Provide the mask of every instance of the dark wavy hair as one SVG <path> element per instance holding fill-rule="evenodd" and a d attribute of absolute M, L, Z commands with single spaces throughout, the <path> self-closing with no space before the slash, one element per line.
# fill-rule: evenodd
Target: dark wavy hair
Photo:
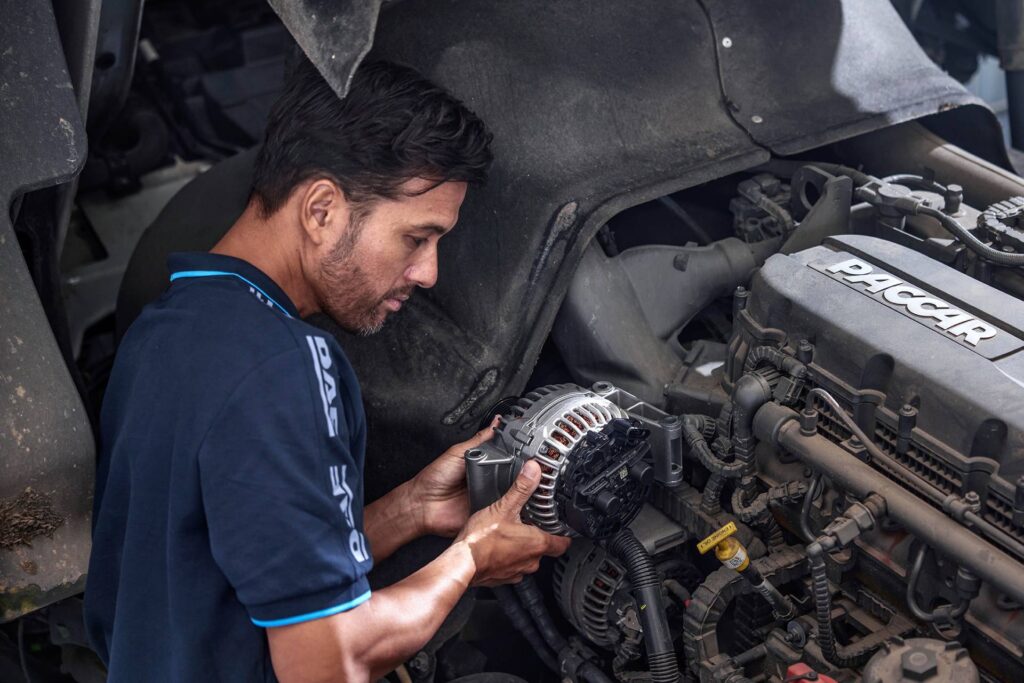
<path fill-rule="evenodd" d="M 356 70 L 347 97 L 340 99 L 307 58 L 296 59 L 288 69 L 286 86 L 271 110 L 263 142 L 256 158 L 252 194 L 265 218 L 273 214 L 285 203 L 297 185 L 316 177 L 328 177 L 338 184 L 349 201 L 357 205 L 398 196 L 400 184 L 414 177 L 436 181 L 434 186 L 452 180 L 478 185 L 484 183 L 492 158 L 490 147 L 492 137 L 481 120 L 460 101 L 409 67 L 385 61 L 365 62 Z"/>

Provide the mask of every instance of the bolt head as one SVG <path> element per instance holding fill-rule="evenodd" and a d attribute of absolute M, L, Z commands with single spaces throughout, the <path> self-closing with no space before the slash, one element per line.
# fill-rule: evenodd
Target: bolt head
<path fill-rule="evenodd" d="M 934 674 L 936 673 L 938 668 L 935 653 L 925 649 L 919 649 L 915 648 L 908 651 L 903 654 L 901 659 L 902 671 L 904 678 L 914 681 L 925 681 Z"/>

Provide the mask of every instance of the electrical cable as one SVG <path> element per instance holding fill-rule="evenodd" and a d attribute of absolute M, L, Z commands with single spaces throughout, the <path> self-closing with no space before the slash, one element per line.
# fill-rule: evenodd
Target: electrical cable
<path fill-rule="evenodd" d="M 819 472 L 814 477 L 802 503 L 799 521 L 801 531 L 806 541 L 811 543 L 818 535 L 811 529 L 810 522 L 810 510 L 814 501 L 823 491 L 823 474 Z"/>
<path fill-rule="evenodd" d="M 837 642 L 832 622 L 832 599 L 825 561 L 825 548 L 822 543 L 822 538 L 808 546 L 807 553 L 811 574 L 812 588 L 817 626 L 815 639 L 825 659 L 841 668 L 859 667 L 866 663 L 876 648 L 850 653 L 843 652 Z"/>
<path fill-rule="evenodd" d="M 983 258 L 997 264 L 1009 267 L 1017 267 L 1024 266 L 1024 253 L 1007 253 L 994 248 L 974 236 L 966 227 L 962 225 L 954 218 L 933 207 L 923 206 L 917 207 L 916 212 L 921 215 L 927 216 L 935 219 L 945 228 L 962 242 L 971 250 Z"/>

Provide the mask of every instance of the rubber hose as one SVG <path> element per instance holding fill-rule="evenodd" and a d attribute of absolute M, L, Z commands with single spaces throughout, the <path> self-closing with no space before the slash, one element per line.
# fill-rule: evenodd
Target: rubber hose
<path fill-rule="evenodd" d="M 723 404 L 716 422 L 716 432 L 727 438 L 731 436 L 732 412 L 733 406 L 731 401 L 727 401 Z"/>
<path fill-rule="evenodd" d="M 651 678 L 654 683 L 676 683 L 679 679 L 679 672 L 666 614 L 666 607 L 661 588 L 661 580 L 650 555 L 628 527 L 615 535 L 608 544 L 608 549 L 625 567 L 633 595 L 637 605 L 644 636 L 644 641 Z"/>
<path fill-rule="evenodd" d="M 568 647 L 568 642 L 558 630 L 548 612 L 543 602 L 543 598 L 533 578 L 528 576 L 513 586 L 515 592 L 533 620 L 545 642 L 558 654 Z"/>
<path fill-rule="evenodd" d="M 520 599 L 522 604 L 529 613 L 544 640 L 555 652 L 561 663 L 562 653 L 570 648 L 569 642 L 558 630 L 544 604 L 542 595 L 532 576 L 526 576 L 519 583 L 514 585 L 514 591 Z M 613 683 L 613 681 L 596 666 L 589 662 L 584 662 L 575 673 L 583 680 L 592 683 Z M 558 664 L 554 670 L 560 672 L 562 667 Z"/>
<path fill-rule="evenodd" d="M 556 659 L 526 612 L 513 589 L 508 586 L 496 586 L 493 590 L 503 610 L 513 625 L 524 637 L 545 666 L 556 673 L 560 673 L 560 668 Z"/>
<path fill-rule="evenodd" d="M 709 478 L 703 491 L 701 506 L 702 511 L 710 515 L 716 515 L 721 512 L 721 495 L 726 483 L 725 477 L 717 473 L 713 473 Z"/>
<path fill-rule="evenodd" d="M 756 441 L 753 435 L 752 423 L 754 415 L 758 409 L 772 398 L 772 390 L 769 382 L 759 375 L 749 372 L 740 377 L 733 386 L 732 399 L 733 408 L 732 415 L 732 430 L 733 450 L 736 460 L 744 463 L 744 476 L 751 476 L 754 472 L 754 449 Z"/>
<path fill-rule="evenodd" d="M 757 522 L 762 534 L 767 535 L 767 545 L 773 551 L 780 549 L 786 545 L 784 534 L 779 524 L 773 516 L 769 514 L 765 520 Z"/>
<path fill-rule="evenodd" d="M 748 352 L 744 365 L 744 374 L 753 372 L 761 362 L 766 361 L 781 372 L 787 373 L 797 380 L 803 379 L 807 373 L 806 366 L 795 358 L 774 347 L 768 346 L 758 346 Z"/>
<path fill-rule="evenodd" d="M 981 241 L 955 219 L 939 210 L 931 207 L 923 206 L 917 208 L 917 213 L 934 218 L 951 233 L 959 239 L 970 249 L 983 258 L 1003 266 L 1017 267 L 1024 266 L 1024 254 L 1018 253 L 1008 253 L 997 250 Z"/>
<path fill-rule="evenodd" d="M 704 433 L 694 421 L 690 420 L 691 416 L 684 416 L 683 425 L 683 435 L 691 456 L 697 458 L 701 464 L 714 475 L 730 478 L 741 477 L 747 466 L 746 463 L 740 462 L 727 463 L 718 458 L 711 450 L 705 438 Z"/>
<path fill-rule="evenodd" d="M 840 668 L 859 667 L 864 665 L 873 654 L 873 650 L 846 657 L 839 650 L 832 624 L 831 613 L 832 609 L 831 590 L 829 584 L 824 556 L 824 548 L 816 542 L 809 546 L 807 550 L 812 580 L 812 591 L 815 607 L 817 624 L 816 641 L 825 659 Z"/>
<path fill-rule="evenodd" d="M 684 426 L 688 426 L 695 433 L 699 434 L 705 440 L 713 439 L 717 431 L 717 425 L 713 417 L 702 415 L 691 414 L 682 416 Z"/>

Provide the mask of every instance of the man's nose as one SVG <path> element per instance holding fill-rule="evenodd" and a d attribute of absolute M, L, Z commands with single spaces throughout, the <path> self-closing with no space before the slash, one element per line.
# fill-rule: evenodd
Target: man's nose
<path fill-rule="evenodd" d="M 405 276 L 407 280 L 420 287 L 427 288 L 431 288 L 436 284 L 438 272 L 437 255 L 437 247 L 432 245 L 423 255 L 406 270 Z"/>

